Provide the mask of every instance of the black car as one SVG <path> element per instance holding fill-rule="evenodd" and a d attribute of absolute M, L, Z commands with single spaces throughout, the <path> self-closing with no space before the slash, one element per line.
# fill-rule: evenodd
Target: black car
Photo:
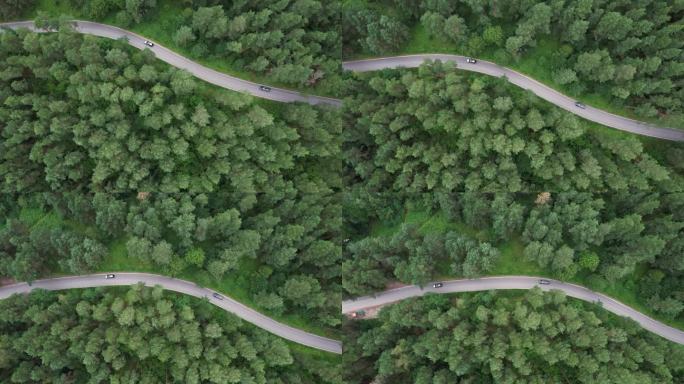
<path fill-rule="evenodd" d="M 435 283 L 433 283 L 432 286 L 434 288 L 439 288 L 443 287 L 443 283 L 439 282 Z"/>
<path fill-rule="evenodd" d="M 271 88 L 266 86 L 263 86 L 263 85 L 259 87 L 260 90 L 266 92 L 270 92 L 271 90 Z"/>
<path fill-rule="evenodd" d="M 551 284 L 551 281 L 549 280 L 544 279 L 540 279 L 538 284 L 547 285 Z"/>
<path fill-rule="evenodd" d="M 221 297 L 221 295 L 217 293 L 213 293 L 213 295 L 212 296 L 217 299 L 219 300 L 223 300 L 224 299 L 222 295 Z"/>
<path fill-rule="evenodd" d="M 154 43 L 150 41 L 146 40 L 145 39 L 144 44 L 150 47 L 154 47 Z"/>
<path fill-rule="evenodd" d="M 575 102 L 575 106 L 582 109 L 586 109 L 586 105 L 582 104 L 584 103 L 579 102 Z"/>
<path fill-rule="evenodd" d="M 108 279 L 116 278 L 115 277 L 115 275 L 113 274 L 107 274 L 105 278 Z"/>
<path fill-rule="evenodd" d="M 477 62 L 477 60 L 473 58 L 466 58 L 466 62 L 472 64 L 476 64 Z"/>

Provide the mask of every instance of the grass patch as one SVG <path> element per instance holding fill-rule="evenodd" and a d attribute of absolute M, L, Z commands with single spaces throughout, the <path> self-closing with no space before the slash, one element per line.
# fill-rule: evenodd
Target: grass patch
<path fill-rule="evenodd" d="M 509 241 L 499 246 L 500 256 L 495 266 L 490 273 L 492 275 L 518 275 L 543 276 L 547 274 L 539 265 L 531 261 L 525 259 L 524 254 L 523 256 L 524 246 L 522 240 L 517 236 Z"/>

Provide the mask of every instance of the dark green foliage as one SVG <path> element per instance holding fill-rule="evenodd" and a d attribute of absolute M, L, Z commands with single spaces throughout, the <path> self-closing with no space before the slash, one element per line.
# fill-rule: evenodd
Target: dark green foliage
<path fill-rule="evenodd" d="M 593 129 L 591 125 L 497 79 L 454 71 L 449 64 L 434 63 L 421 66 L 417 71 L 389 71 L 357 76 L 357 94 L 347 99 L 345 157 L 350 185 L 345 209 L 350 228 L 360 228 L 355 235 L 364 236 L 363 224 L 378 221 L 392 221 L 408 203 L 417 203 L 429 210 L 440 210 L 453 220 L 487 233 L 488 243 L 496 247 L 519 235 L 524 245 L 523 256 L 558 278 L 565 279 L 596 274 L 594 280 L 610 284 L 650 269 L 660 270 L 678 282 L 682 272 L 681 253 L 684 222 L 684 178 L 677 162 L 681 144 L 669 143 L 654 151 L 635 138 L 609 134 Z M 450 253 L 462 255 L 455 262 L 439 265 L 440 253 L 420 253 L 416 251 L 425 240 L 421 238 L 406 252 L 393 252 L 379 264 L 371 252 L 356 252 L 357 244 L 386 243 L 386 238 L 365 239 L 351 245 L 352 257 L 345 266 L 345 289 L 358 293 L 383 287 L 387 280 L 398 279 L 407 283 L 423 282 L 444 273 L 460 276 L 475 276 L 490 270 L 494 259 L 488 245 Z M 652 309 L 676 318 L 683 315 L 681 294 L 657 289 L 646 297 Z M 409 273 L 399 274 L 396 269 L 403 265 Z M 364 272 L 346 277 L 356 269 Z"/>
<path fill-rule="evenodd" d="M 630 320 L 620 319 L 600 309 L 567 298 L 559 290 L 547 294 L 536 288 L 522 295 L 493 292 L 452 296 L 437 295 L 403 301 L 384 308 L 377 321 L 349 323 L 345 347 L 345 364 L 355 368 L 346 374 L 349 383 L 385 382 L 397 383 L 560 383 L 564 382 L 602 384 L 642 383 L 657 384 L 680 383 L 684 378 L 684 350 L 682 346 L 668 341 L 646 331 Z"/>
<path fill-rule="evenodd" d="M 338 111 L 304 105 L 282 105 L 275 114 L 241 94 L 205 89 L 186 73 L 158 63 L 149 52 L 136 51 L 119 42 L 83 36 L 66 30 L 51 34 L 35 34 L 24 31 L 0 33 L 0 60 L 4 73 L 0 81 L 0 190 L 25 207 L 37 207 L 96 230 L 97 236 L 88 236 L 101 242 L 121 241 L 132 257 L 167 274 L 178 275 L 188 268 L 203 268 L 219 279 L 247 264 L 256 265 L 260 277 L 245 276 L 246 289 L 257 298 L 270 297 L 271 304 L 283 299 L 277 296 L 293 275 L 311 280 L 311 301 L 287 300 L 285 311 L 296 311 L 298 306 L 311 310 L 320 321 L 330 326 L 339 323 L 337 294 L 340 269 L 339 227 L 341 223 L 338 193 L 341 185 L 339 170 L 340 123 Z M 58 251 L 34 250 L 44 231 L 25 230 L 23 235 L 8 234 L 2 244 L 5 272 L 19 279 L 34 278 L 45 273 L 55 264 L 74 274 L 97 268 L 106 251 L 89 240 L 66 238 L 59 242 Z M 0 230 L 17 232 L 12 224 Z M 13 238 L 25 239 L 17 245 Z"/>
<path fill-rule="evenodd" d="M 375 54 L 385 54 L 397 51 L 409 39 L 409 30 L 402 22 L 386 15 L 382 15 L 372 10 L 360 9 L 344 9 L 342 16 L 342 33 L 343 46 L 345 51 L 362 50 Z"/>
<path fill-rule="evenodd" d="M 139 23 L 155 9 L 158 1 L 164 0 L 58 0 L 61 1 L 68 1 L 73 8 L 82 10 L 83 14 L 90 19 L 100 20 L 109 15 L 115 13 L 117 21 L 122 24 L 127 25 L 135 23 Z"/>
<path fill-rule="evenodd" d="M 188 9 L 181 18 L 174 36 L 175 43 L 189 48 L 198 56 L 209 56 L 231 61 L 237 69 L 244 69 L 264 75 L 270 80 L 290 84 L 313 86 L 321 79 L 337 76 L 339 69 L 339 53 L 341 49 L 338 29 L 339 17 L 338 2 L 307 0 L 292 1 L 283 0 L 281 1 L 240 1 Z"/>
<path fill-rule="evenodd" d="M 400 230 L 390 238 L 378 237 L 359 240 L 348 245 L 349 255 L 342 264 L 343 288 L 352 295 L 359 295 L 381 290 L 391 280 L 397 280 L 407 283 L 421 285 L 436 277 L 437 273 L 445 273 L 438 268 L 443 265 L 450 265 L 450 273 L 471 277 L 488 272 L 498 259 L 499 251 L 489 243 L 477 241 L 456 232 L 422 234 L 412 225 L 403 225 Z"/>
<path fill-rule="evenodd" d="M 28 10 L 32 9 L 35 3 L 35 0 L 0 0 L 0 20 L 6 21 L 7 20 L 15 20 L 20 17 Z"/>
<path fill-rule="evenodd" d="M 46 274 L 57 264 L 62 271 L 77 274 L 83 274 L 93 271 L 107 255 L 108 250 L 101 242 L 94 238 L 78 233 L 65 227 L 47 228 L 33 228 L 18 219 L 8 219 L 0 229 L 0 275 L 11 276 L 16 279 L 31 281 L 42 275 Z"/>
<path fill-rule="evenodd" d="M 333 366 L 327 362 L 299 356 L 281 339 L 256 328 L 198 299 L 164 293 L 160 287 L 148 288 L 138 285 L 131 288 L 113 290 L 99 289 L 75 290 L 57 293 L 39 291 L 26 296 L 14 296 L 0 302 L 0 332 L 3 336 L 0 345 L 0 382 L 7 383 L 117 383 L 121 382 L 164 383 L 331 383 L 339 382 Z M 322 374 L 312 367 L 319 364 Z"/>

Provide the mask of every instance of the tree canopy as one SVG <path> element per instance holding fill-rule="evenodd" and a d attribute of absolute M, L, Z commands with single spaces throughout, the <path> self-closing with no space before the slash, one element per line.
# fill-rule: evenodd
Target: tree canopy
<path fill-rule="evenodd" d="M 115 383 L 127 382 L 158 383 L 339 383 L 337 367 L 324 360 L 316 359 L 291 349 L 285 341 L 197 299 L 166 293 L 160 287 L 148 288 L 138 285 L 130 288 L 89 289 L 58 292 L 37 291 L 27 295 L 16 295 L 0 302 L 0 332 L 3 336 L 0 345 L 0 381 L 10 383 L 62 383 L 66 382 Z"/>
<path fill-rule="evenodd" d="M 596 383 L 679 383 L 683 378 L 684 350 L 682 346 L 645 331 L 632 321 L 619 318 L 593 306 L 569 299 L 560 291 L 545 293 L 536 288 L 523 294 L 492 292 L 452 296 L 435 295 L 407 300 L 389 306 L 380 311 L 378 320 L 348 322 L 345 343 L 345 365 L 354 367 L 354 371 L 347 371 L 345 376 L 349 383 L 381 382 L 404 383 L 454 383 L 467 382 L 490 383 L 544 383 L 553 382 Z"/>

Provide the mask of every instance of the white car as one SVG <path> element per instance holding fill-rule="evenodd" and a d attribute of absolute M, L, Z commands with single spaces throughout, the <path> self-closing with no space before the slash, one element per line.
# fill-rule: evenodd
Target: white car
<path fill-rule="evenodd" d="M 113 274 L 108 274 L 104 277 L 107 279 L 110 279 L 115 278 L 115 275 Z"/>
<path fill-rule="evenodd" d="M 472 64 L 476 64 L 477 62 L 477 60 L 473 58 L 466 58 L 466 62 Z"/>
<path fill-rule="evenodd" d="M 150 47 L 154 47 L 154 43 L 150 41 L 146 40 L 145 39 L 144 44 Z"/>

